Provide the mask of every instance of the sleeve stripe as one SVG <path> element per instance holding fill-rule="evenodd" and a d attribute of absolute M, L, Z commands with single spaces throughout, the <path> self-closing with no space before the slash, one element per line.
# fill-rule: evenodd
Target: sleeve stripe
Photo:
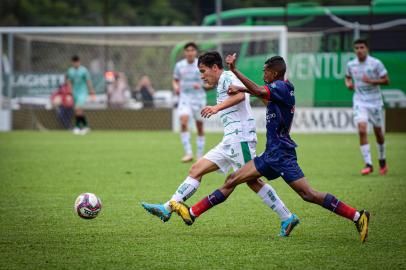
<path fill-rule="evenodd" d="M 264 89 L 267 90 L 267 96 L 265 98 L 266 100 L 270 100 L 271 92 L 268 86 L 266 85 L 264 85 Z"/>

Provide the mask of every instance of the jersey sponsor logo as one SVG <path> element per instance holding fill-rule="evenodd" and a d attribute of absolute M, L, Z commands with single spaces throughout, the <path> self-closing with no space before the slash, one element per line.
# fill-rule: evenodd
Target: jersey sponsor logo
<path fill-rule="evenodd" d="M 276 113 L 267 113 L 266 117 L 266 121 L 269 122 L 272 120 L 270 119 L 276 118 Z"/>

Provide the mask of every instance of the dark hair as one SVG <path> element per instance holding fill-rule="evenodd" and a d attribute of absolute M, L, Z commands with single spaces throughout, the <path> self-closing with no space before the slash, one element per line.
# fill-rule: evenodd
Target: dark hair
<path fill-rule="evenodd" d="M 192 47 L 196 50 L 198 50 L 198 47 L 196 43 L 192 42 L 189 42 L 185 44 L 183 48 L 186 49 L 189 47 Z"/>
<path fill-rule="evenodd" d="M 267 68 L 269 68 L 277 72 L 279 77 L 283 77 L 285 75 L 286 69 L 286 64 L 282 56 L 273 56 L 265 61 L 265 63 L 267 66 Z"/>
<path fill-rule="evenodd" d="M 221 55 L 216 51 L 210 51 L 212 52 L 207 52 L 203 54 L 198 57 L 198 65 L 202 64 L 210 68 L 212 68 L 216 64 L 219 69 L 223 69 L 223 64 Z"/>
<path fill-rule="evenodd" d="M 73 55 L 71 58 L 72 62 L 76 62 L 81 60 L 80 59 L 78 55 Z"/>
<path fill-rule="evenodd" d="M 363 39 L 358 39 L 354 41 L 353 44 L 353 45 L 360 44 L 364 44 L 368 49 L 369 47 L 367 40 Z"/>

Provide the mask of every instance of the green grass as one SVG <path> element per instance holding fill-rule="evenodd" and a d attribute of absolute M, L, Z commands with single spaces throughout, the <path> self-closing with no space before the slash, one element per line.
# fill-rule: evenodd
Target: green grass
<path fill-rule="evenodd" d="M 190 164 L 179 163 L 182 152 L 178 135 L 168 132 L 93 132 L 87 136 L 77 136 L 64 132 L 14 132 L 0 134 L 0 269 L 162 269 L 361 269 L 393 269 L 406 268 L 406 221 L 405 216 L 406 196 L 406 134 L 387 134 L 389 174 L 383 178 L 376 173 L 365 178 L 359 175 L 362 163 L 356 135 L 294 135 L 298 145 L 299 162 L 314 189 L 330 192 L 352 206 L 369 209 L 372 214 L 369 237 L 366 244 L 362 245 L 352 223 L 321 208 L 304 202 L 280 179 L 271 183 L 289 208 L 301 217 L 301 223 L 289 238 L 278 238 L 279 220 L 246 186 L 240 186 L 226 202 L 206 213 L 191 227 L 186 227 L 177 215 L 164 224 L 140 208 L 140 201 L 163 202 L 170 197 L 187 174 Z M 94 220 L 82 220 L 72 212 L 74 200 L 82 192 L 94 192 L 103 200 L 103 209 L 100 216 Z M 224 175 L 213 173 L 204 178 L 200 189 L 187 203 L 194 203 L 223 183 Z M 220 134 L 207 135 L 207 148 L 214 146 L 221 138 Z M 264 138 L 261 134 L 258 152 L 263 149 Z M 373 157 L 376 162 L 375 143 L 372 143 Z"/>

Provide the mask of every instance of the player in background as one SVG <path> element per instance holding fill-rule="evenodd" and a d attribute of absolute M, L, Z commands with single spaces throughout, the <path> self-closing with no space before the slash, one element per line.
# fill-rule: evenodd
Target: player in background
<path fill-rule="evenodd" d="M 89 72 L 88 72 L 87 68 L 81 65 L 79 56 L 75 55 L 71 58 L 72 65 L 67 72 L 67 81 L 68 87 L 73 95 L 74 101 L 75 127 L 73 130 L 73 134 L 87 134 L 90 130 L 88 126 L 88 122 L 84 114 L 83 107 L 87 100 L 89 93 L 93 99 L 95 94 L 93 87 Z"/>
<path fill-rule="evenodd" d="M 262 176 L 272 180 L 281 176 L 290 187 L 300 195 L 305 201 L 317 204 L 329 210 L 354 222 L 363 242 L 365 241 L 368 231 L 369 214 L 366 210 L 359 211 L 347 205 L 329 193 L 323 193 L 315 190 L 310 186 L 297 162 L 296 145 L 289 135 L 295 108 L 294 86 L 288 81 L 283 81 L 286 70 L 286 65 L 283 58 L 279 56 L 272 57 L 266 61 L 263 69 L 265 85 L 261 87 L 257 85 L 236 69 L 235 64 L 236 58 L 235 54 L 227 56 L 226 61 L 230 69 L 246 87 L 230 87 L 228 93 L 232 96 L 239 95 L 243 92 L 247 92 L 262 99 L 267 101 L 266 118 L 267 139 L 265 152 L 247 163 L 240 169 L 227 177 L 225 184 L 211 194 L 189 208 L 184 204 L 174 200 L 170 202 L 171 209 L 180 215 L 187 225 L 192 225 L 196 218 L 214 206 L 225 201 L 233 191 L 237 185 L 257 179 Z"/>
<path fill-rule="evenodd" d="M 385 142 L 383 130 L 383 102 L 380 89 L 380 85 L 389 85 L 389 80 L 387 71 L 381 61 L 369 55 L 369 49 L 366 40 L 359 39 L 354 42 L 354 50 L 357 57 L 347 63 L 345 82 L 347 88 L 354 91 L 353 102 L 354 120 L 358 127 L 359 138 L 360 142 L 360 149 L 366 166 L 361 171 L 361 175 L 367 175 L 373 172 L 373 168 L 369 144 L 367 136 L 368 120 L 372 123 L 377 143 L 379 164 L 380 166 L 380 174 L 385 175 L 388 170 L 386 163 Z"/>
<path fill-rule="evenodd" d="M 218 52 L 207 52 L 199 57 L 198 64 L 201 76 L 205 83 L 216 86 L 217 96 L 217 105 L 213 106 L 206 106 L 201 113 L 203 117 L 209 117 L 220 112 L 220 118 L 224 127 L 224 135 L 222 141 L 194 164 L 192 166 L 187 177 L 174 194 L 171 199 L 164 204 L 152 204 L 142 203 L 143 207 L 152 214 L 157 216 L 164 222 L 168 221 L 171 216 L 172 209 L 170 206 L 170 201 L 174 201 L 182 203 L 191 197 L 199 187 L 203 176 L 214 171 L 219 171 L 225 174 L 232 168 L 235 171 L 251 160 L 255 155 L 257 140 L 255 121 L 252 115 L 249 100 L 249 95 L 244 93 L 240 93 L 230 96 L 226 93 L 230 85 L 236 85 L 243 86 L 233 73 L 223 70 L 222 58 Z M 281 225 L 280 236 L 288 236 L 299 221 L 296 215 L 291 213 L 284 204 L 275 191 L 270 185 L 264 183 L 259 177 L 250 179 L 247 183 L 250 188 L 262 199 L 264 203 L 278 215 L 281 221 Z M 215 195 L 208 198 L 208 203 L 215 204 L 218 197 L 217 192 Z"/>
<path fill-rule="evenodd" d="M 191 143 L 191 136 L 188 129 L 189 119 L 192 118 L 195 120 L 197 131 L 197 159 L 203 156 L 204 152 L 205 138 L 204 134 L 203 121 L 200 112 L 206 105 L 206 95 L 197 65 L 197 57 L 198 48 L 196 44 L 192 42 L 190 42 L 184 45 L 184 56 L 185 58 L 176 63 L 173 74 L 173 79 L 172 83 L 175 94 L 179 96 L 178 105 L 178 113 L 181 125 L 181 139 L 184 149 L 185 154 L 181 160 L 183 162 L 189 162 L 193 160 L 193 155 Z"/>

